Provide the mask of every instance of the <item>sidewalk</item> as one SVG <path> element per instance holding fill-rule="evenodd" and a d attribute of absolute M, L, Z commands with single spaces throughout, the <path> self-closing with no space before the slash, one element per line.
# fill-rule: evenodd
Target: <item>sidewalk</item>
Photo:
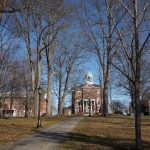
<path fill-rule="evenodd" d="M 18 141 L 12 144 L 9 144 L 3 147 L 0 147 L 0 150 L 56 150 L 56 148 L 59 144 L 61 142 L 65 139 L 72 130 L 83 118 L 84 117 L 72 117 L 72 118 L 66 121 L 62 121 L 57 124 L 54 125 L 50 127 L 40 131 L 39 132 L 32 135 L 30 135 L 25 138 L 21 139 Z"/>

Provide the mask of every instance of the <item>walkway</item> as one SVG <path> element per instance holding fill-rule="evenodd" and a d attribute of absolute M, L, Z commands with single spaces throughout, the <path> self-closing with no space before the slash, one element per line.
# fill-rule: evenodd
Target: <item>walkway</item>
<path fill-rule="evenodd" d="M 43 130 L 39 131 L 39 132 L 22 139 L 12 144 L 9 144 L 1 148 L 0 149 L 1 150 L 55 150 L 59 143 L 63 141 L 77 124 L 84 118 L 82 117 L 72 117 L 72 118 L 66 121 L 62 121 L 59 123 Z"/>

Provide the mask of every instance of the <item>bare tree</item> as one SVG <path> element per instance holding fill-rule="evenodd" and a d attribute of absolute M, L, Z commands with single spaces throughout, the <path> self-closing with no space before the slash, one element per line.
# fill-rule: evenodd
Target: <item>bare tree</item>
<path fill-rule="evenodd" d="M 1 10 L 0 15 L 0 23 L 1 23 L 3 12 L 3 11 L 5 7 L 6 0 L 2 1 L 0 3 L 0 12 Z"/>
<path fill-rule="evenodd" d="M 19 76 L 20 76 L 19 63 L 20 62 L 14 61 L 11 65 L 11 66 L 8 71 L 7 74 L 7 79 L 5 81 L 6 94 L 5 94 L 7 99 L 8 96 L 10 99 L 10 118 L 12 115 L 12 108 L 14 101 L 17 98 L 15 97 L 20 97 L 17 95 L 20 95 L 21 87 L 21 80 Z"/>
<path fill-rule="evenodd" d="M 64 102 L 67 94 L 68 94 L 70 85 L 72 80 L 74 71 L 80 68 L 81 63 L 82 65 L 83 57 L 82 52 L 79 45 L 79 42 L 71 40 L 71 43 L 70 40 L 65 40 L 67 41 L 63 41 L 57 48 L 57 51 L 55 52 L 54 67 L 54 73 L 56 80 L 58 83 L 58 89 L 57 87 L 58 93 L 58 115 L 63 115 Z"/>
<path fill-rule="evenodd" d="M 121 88 L 122 94 L 130 96 L 131 100 L 130 107 L 130 113 L 133 115 L 135 115 L 135 104 L 134 91 L 134 87 L 133 83 L 126 78 L 125 78 L 123 74 L 119 72 L 115 72 L 117 73 L 116 79 L 117 78 L 116 82 L 116 86 L 117 88 Z M 150 74 L 149 63 L 147 59 L 146 58 L 142 58 L 141 63 L 142 61 L 141 66 L 141 73 L 140 90 L 140 94 L 141 96 L 145 93 L 149 91 Z M 124 64 L 124 65 L 122 64 L 124 68 L 124 72 L 130 72 L 129 67 L 130 66 L 128 66 Z M 116 59 L 118 59 L 118 55 L 117 54 Z M 132 74 L 131 78 L 133 78 L 133 75 L 135 74 Z M 125 57 L 124 54 L 123 56 Z"/>
<path fill-rule="evenodd" d="M 12 36 L 11 32 L 7 30 L 2 26 L 3 22 L 1 22 L 0 25 L 0 71 L 4 70 L 8 68 L 11 62 L 11 59 L 12 61 L 14 56 L 15 56 L 18 46 L 17 42 L 13 42 L 15 41 L 15 37 L 13 36 Z M 5 20 L 4 21 L 5 23 Z"/>
<path fill-rule="evenodd" d="M 17 59 L 12 62 L 11 63 L 9 68 L 7 68 L 7 69 L 3 75 L 7 77 L 4 78 L 3 76 L 3 86 L 1 90 L 1 103 L 2 105 L 5 101 L 9 100 L 10 106 L 11 107 L 6 109 L 10 109 L 10 118 L 11 116 L 13 111 L 12 108 L 14 104 L 14 101 L 17 101 L 20 106 L 19 106 L 22 110 L 22 106 L 25 106 L 25 117 L 29 117 L 29 105 L 32 104 L 32 97 L 33 95 L 31 93 L 31 84 L 30 77 L 31 77 L 30 73 L 30 69 L 28 66 L 26 61 L 20 62 Z M 31 111 L 31 108 L 30 109 Z"/>
<path fill-rule="evenodd" d="M 45 46 L 46 45 L 43 45 L 44 32 L 48 27 L 47 25 L 43 23 L 44 21 L 43 19 L 45 15 L 45 8 L 47 8 L 47 3 L 45 3 L 41 1 L 32 2 L 30 1 L 25 1 L 21 4 L 23 5 L 27 5 L 28 7 L 20 13 L 15 13 L 14 17 L 15 21 L 14 24 L 16 27 L 16 32 L 19 36 L 23 37 L 24 42 L 25 42 L 29 60 L 30 64 L 31 73 L 32 81 L 32 90 L 34 94 L 34 99 L 35 104 L 34 106 L 35 112 L 35 116 L 37 116 L 38 104 L 39 97 L 38 96 L 38 89 L 40 85 L 41 79 L 41 68 L 42 56 L 42 52 L 45 48 L 45 47 L 49 46 L 50 42 Z M 35 41 L 36 44 L 36 49 L 33 43 L 32 45 L 32 41 Z M 34 54 L 36 57 L 36 63 L 34 63 Z M 36 50 L 36 52 L 35 53 L 35 48 Z"/>
<path fill-rule="evenodd" d="M 8 92 L 7 86 L 6 82 L 7 84 L 8 78 L 8 72 L 9 72 L 15 57 L 17 51 L 18 45 L 16 41 L 15 43 L 15 38 L 16 37 L 12 36 L 11 32 L 5 29 L 2 25 L 3 23 L 4 25 L 5 19 L 2 19 L 4 20 L 0 22 L 0 94 L 1 92 L 0 99 L 1 103 L 3 100 L 2 96 L 3 94 Z"/>
<path fill-rule="evenodd" d="M 19 5 L 22 4 L 18 1 L 14 0 L 2 0 L 0 3 L 0 21 L 1 23 L 4 14 L 11 14 L 16 12 L 20 12 L 27 7 L 25 6 L 27 5 Z"/>
<path fill-rule="evenodd" d="M 19 78 L 21 80 L 20 83 L 20 88 L 22 103 L 24 104 L 25 108 L 25 117 L 29 117 L 30 114 L 29 111 L 30 110 L 32 109 L 31 105 L 33 105 L 33 98 L 32 89 L 31 78 L 31 74 L 28 60 L 26 59 L 24 59 L 21 63 L 20 61 L 20 65 L 18 69 L 19 71 L 20 69 L 20 73 Z"/>
<path fill-rule="evenodd" d="M 149 7 L 150 2 L 148 1 L 140 1 L 134 0 L 133 2 L 129 1 L 124 2 L 120 0 L 118 0 L 122 6 L 122 10 L 123 9 L 127 12 L 125 18 L 124 17 L 125 25 L 123 29 L 120 25 L 120 27 L 116 27 L 116 32 L 118 35 L 120 41 L 121 49 L 122 50 L 118 57 L 119 59 L 118 64 L 117 66 L 117 61 L 113 66 L 121 72 L 128 80 L 133 93 L 135 105 L 135 127 L 136 145 L 136 149 L 142 149 L 141 132 L 141 106 L 140 101 L 141 101 L 140 97 L 141 97 L 140 93 L 141 93 L 140 89 L 141 83 L 141 61 L 143 56 L 148 50 L 148 46 L 150 34 L 147 24 L 150 21 L 145 18 L 148 14 L 150 5 Z M 145 37 L 142 36 L 144 33 Z"/>
<path fill-rule="evenodd" d="M 47 56 L 48 76 L 48 95 L 47 116 L 50 117 L 51 111 L 51 81 L 52 83 L 51 76 L 51 68 L 53 56 L 54 46 L 54 39 L 56 38 L 57 32 L 63 28 L 62 24 L 65 25 L 61 22 L 64 22 L 64 16 L 66 13 L 65 5 L 64 1 L 57 1 L 55 2 L 51 0 L 45 1 L 37 0 L 39 1 L 33 2 L 29 0 L 21 2 L 22 6 L 26 6 L 26 9 L 24 9 L 20 12 L 15 13 L 14 17 L 15 21 L 16 30 L 18 35 L 19 36 L 23 37 L 24 42 L 25 42 L 29 60 L 30 64 L 32 79 L 32 89 L 35 96 L 35 115 L 37 115 L 38 103 L 38 93 L 37 91 L 41 81 L 41 70 L 42 54 L 45 49 L 46 51 Z M 36 59 L 36 65 L 34 62 L 34 53 L 37 58 Z M 35 43 L 37 44 L 33 44 L 33 40 Z M 36 48 L 36 52 L 35 54 L 35 50 Z"/>
<path fill-rule="evenodd" d="M 114 49 L 115 44 L 117 43 L 118 39 L 116 39 L 114 30 L 115 28 L 120 22 L 122 15 L 119 15 L 119 13 L 120 7 L 118 7 L 116 1 L 104 0 L 106 1 L 84 1 L 82 10 L 83 16 L 83 18 L 81 18 L 81 25 L 84 37 L 87 39 L 86 43 L 86 47 L 88 44 L 88 49 L 97 56 L 99 65 L 99 69 L 101 73 L 101 86 L 103 87 L 102 91 L 103 95 L 103 104 L 102 102 L 103 108 L 103 116 L 107 116 L 108 114 L 108 93 L 109 88 L 110 76 L 111 64 L 112 58 L 115 52 Z M 113 22 L 114 18 L 116 20 L 115 25 Z M 95 9 L 92 12 L 91 9 Z"/>
<path fill-rule="evenodd" d="M 50 1 L 51 5 L 50 4 L 50 9 L 49 7 L 45 16 L 45 23 L 46 23 L 48 28 L 45 30 L 44 35 L 44 42 L 46 55 L 47 69 L 48 76 L 47 97 L 47 117 L 50 117 L 51 115 L 52 91 L 52 68 L 53 56 L 55 47 L 55 43 L 57 36 L 60 32 L 61 31 L 67 27 L 68 27 L 70 21 L 68 21 L 72 13 L 72 7 L 69 3 L 68 5 L 64 2 L 66 1 Z M 55 9 L 55 10 L 52 9 L 56 8 Z M 48 3 L 47 5 L 49 5 Z M 46 46 L 47 45 L 49 46 Z"/>
<path fill-rule="evenodd" d="M 128 109 L 127 108 L 121 101 L 117 100 L 113 100 L 111 103 L 112 108 L 113 112 L 113 113 L 118 114 L 122 114 L 126 113 Z"/>

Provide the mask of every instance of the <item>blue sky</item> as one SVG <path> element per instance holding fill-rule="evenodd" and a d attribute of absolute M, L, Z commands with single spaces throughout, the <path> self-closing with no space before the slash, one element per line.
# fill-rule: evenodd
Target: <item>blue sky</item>
<path fill-rule="evenodd" d="M 99 84 L 98 77 L 98 63 L 96 57 L 97 56 L 94 56 L 90 55 L 92 56 L 90 60 L 88 60 L 90 61 L 84 64 L 85 68 L 85 70 L 90 71 L 92 72 L 93 76 L 93 81 L 95 84 Z M 119 100 L 128 105 L 128 104 L 130 101 L 130 97 L 127 95 L 125 95 L 122 88 L 118 88 L 113 84 L 111 85 L 112 89 L 111 91 L 112 93 L 112 99 L 115 100 Z M 114 78 L 118 78 L 117 77 L 117 76 L 115 77 L 115 73 L 114 75 L 112 74 L 114 77 Z"/>
<path fill-rule="evenodd" d="M 94 54 L 87 53 L 86 56 L 87 54 L 89 58 L 87 62 L 83 65 L 84 67 L 85 73 L 81 74 L 85 76 L 86 72 L 91 71 L 93 74 L 93 79 L 95 84 L 99 84 L 98 77 L 98 65 L 97 61 L 98 63 L 96 56 L 92 55 Z M 125 102 L 126 104 L 129 103 L 129 97 L 122 95 L 121 90 L 122 89 L 117 89 L 117 88 L 113 86 L 112 91 L 112 99 L 115 100 L 120 100 Z M 20 58 L 20 61 L 23 57 L 27 57 L 26 47 L 24 42 L 23 40 L 19 40 L 20 46 L 18 49 L 17 55 L 16 55 L 19 60 Z M 70 29 L 67 30 L 73 34 L 73 36 L 78 35 L 78 34 L 80 31 L 81 30 L 78 23 L 79 23 L 76 19 L 75 21 Z M 45 68 L 41 71 L 43 71 L 43 78 L 46 79 Z M 34 49 L 36 44 L 34 40 L 31 41 L 33 41 L 32 44 L 33 49 Z M 69 98 L 68 96 L 66 99 L 66 103 L 69 99 Z M 55 97 L 54 99 L 56 99 Z"/>

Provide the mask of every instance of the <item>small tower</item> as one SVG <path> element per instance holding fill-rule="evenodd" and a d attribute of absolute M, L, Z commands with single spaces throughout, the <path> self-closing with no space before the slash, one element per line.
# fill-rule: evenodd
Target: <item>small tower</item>
<path fill-rule="evenodd" d="M 93 76 L 91 72 L 90 71 L 88 72 L 87 73 L 85 77 L 86 77 L 86 83 L 89 84 L 93 84 Z"/>

